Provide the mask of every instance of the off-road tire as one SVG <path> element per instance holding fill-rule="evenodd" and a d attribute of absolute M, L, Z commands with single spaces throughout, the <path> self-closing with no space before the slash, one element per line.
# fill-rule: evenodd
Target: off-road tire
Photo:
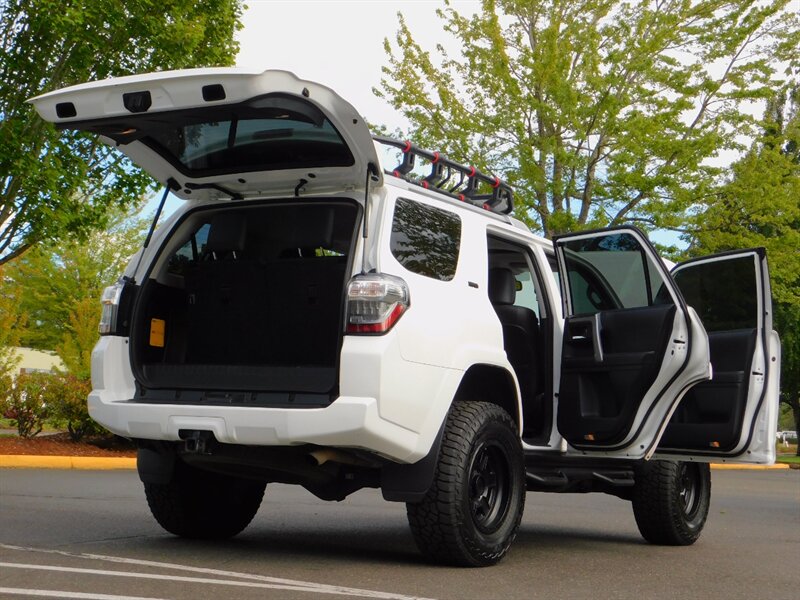
<path fill-rule="evenodd" d="M 252 521 L 261 503 L 266 483 L 248 480 L 205 471 L 179 463 L 172 483 L 164 484 L 144 483 L 145 493 L 151 512 L 158 523 L 168 532 L 183 537 L 199 539 L 226 539 L 239 533 Z"/>
<path fill-rule="evenodd" d="M 447 419 L 432 486 L 420 503 L 407 503 L 407 515 L 415 542 L 422 553 L 437 562 L 460 566 L 488 566 L 496 563 L 506 554 L 516 535 L 523 512 L 526 490 L 523 452 L 516 425 L 507 412 L 498 406 L 484 402 L 458 402 L 452 406 Z"/>
<path fill-rule="evenodd" d="M 653 461 L 642 464 L 637 470 L 632 502 L 635 519 L 641 535 L 650 543 L 662 545 L 680 546 L 691 545 L 699 538 L 705 524 L 709 510 L 711 487 L 709 464 L 674 461 Z"/>

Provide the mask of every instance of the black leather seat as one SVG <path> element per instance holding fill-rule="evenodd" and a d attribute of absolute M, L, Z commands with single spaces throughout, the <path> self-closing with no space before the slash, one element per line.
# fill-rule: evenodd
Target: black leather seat
<path fill-rule="evenodd" d="M 189 330 L 188 335 L 187 360 L 191 362 L 217 364 L 236 362 L 243 363 L 252 362 L 256 341 L 251 334 L 253 318 L 267 295 L 263 278 L 259 277 L 256 264 L 245 256 L 246 222 L 243 212 L 226 212 L 214 215 L 211 220 L 208 239 L 199 259 L 185 274 L 185 284 L 188 301 Z"/>
<path fill-rule="evenodd" d="M 300 206 L 290 211 L 282 229 L 270 242 L 273 250 L 278 246 L 277 255 L 262 257 L 262 264 L 268 289 L 281 290 L 268 296 L 265 307 L 273 317 L 269 334 L 274 349 L 267 357 L 271 363 L 302 365 L 335 365 L 339 347 L 342 299 L 347 261 L 346 256 L 316 256 L 316 248 L 330 249 L 333 245 L 335 214 L 333 208 L 322 206 Z"/>
<path fill-rule="evenodd" d="M 489 272 L 489 298 L 503 327 L 504 345 L 509 361 L 516 372 L 522 397 L 525 431 L 535 431 L 540 427 L 543 414 L 542 398 L 539 396 L 542 378 L 538 368 L 539 362 L 539 324 L 535 312 L 528 308 L 514 305 L 516 294 L 516 281 L 511 270 L 503 268 L 492 268 Z"/>

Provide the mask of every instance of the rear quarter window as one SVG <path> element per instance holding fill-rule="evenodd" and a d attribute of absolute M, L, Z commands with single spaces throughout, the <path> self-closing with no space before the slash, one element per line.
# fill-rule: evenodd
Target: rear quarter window
<path fill-rule="evenodd" d="M 396 202 L 392 225 L 390 244 L 392 255 L 408 270 L 414 273 L 442 281 L 452 280 L 455 274 L 458 262 L 461 234 L 461 220 L 458 215 L 402 198 Z"/>
<path fill-rule="evenodd" d="M 210 224 L 206 223 L 193 233 L 190 237 L 170 258 L 168 262 L 167 271 L 172 274 L 183 275 L 186 271 L 188 266 L 193 265 L 203 253 L 208 237 L 210 229 Z"/>

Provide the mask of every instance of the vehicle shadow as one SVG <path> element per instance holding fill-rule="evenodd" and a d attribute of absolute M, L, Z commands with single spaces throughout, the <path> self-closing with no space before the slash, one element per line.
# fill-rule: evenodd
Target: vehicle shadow
<path fill-rule="evenodd" d="M 598 530 L 586 528 L 566 528 L 562 525 L 557 526 L 537 525 L 529 525 L 523 524 L 519 530 L 514 544 L 514 548 L 532 548 L 554 550 L 562 548 L 568 548 L 572 550 L 582 547 L 590 549 L 597 546 L 618 545 L 639 545 L 646 544 L 645 540 L 638 534 L 625 531 L 621 532 L 609 532 L 608 529 Z"/>
<path fill-rule="evenodd" d="M 184 556 L 194 556 L 199 551 L 208 555 L 224 556 L 226 561 L 242 559 L 270 562 L 280 562 L 311 561 L 317 563 L 346 564 L 354 561 L 364 564 L 388 564 L 416 566 L 427 563 L 418 552 L 407 527 L 371 527 L 360 529 L 342 528 L 326 528 L 323 532 L 297 526 L 275 530 L 267 524 L 252 528 L 234 538 L 223 541 L 190 540 L 169 536 L 147 539 L 148 548 L 158 554 L 170 555 L 177 560 Z"/>
<path fill-rule="evenodd" d="M 148 551 L 161 556 L 170 556 L 172 560 L 190 559 L 200 553 L 207 556 L 224 557 L 224 562 L 245 560 L 268 563 L 312 562 L 316 564 L 334 566 L 354 563 L 413 567 L 426 566 L 436 568 L 448 568 L 432 563 L 420 554 L 405 523 L 351 527 L 341 523 L 328 525 L 321 531 L 294 521 L 273 528 L 266 522 L 253 526 L 235 538 L 221 542 L 184 539 L 170 536 L 148 537 L 146 543 Z M 628 532 L 595 531 L 588 529 L 522 524 L 515 540 L 512 553 L 516 558 L 565 552 L 591 553 L 613 546 L 640 546 L 647 543 L 637 534 Z"/>

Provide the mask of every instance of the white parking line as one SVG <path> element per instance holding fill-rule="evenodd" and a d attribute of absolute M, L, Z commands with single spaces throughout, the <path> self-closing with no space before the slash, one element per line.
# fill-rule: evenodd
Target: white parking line
<path fill-rule="evenodd" d="M 33 564 L 0 562 L 0 567 L 22 569 L 60 572 L 141 579 L 159 580 L 186 583 L 196 583 L 210 585 L 220 585 L 238 587 L 273 589 L 296 591 L 309 591 L 317 593 L 324 593 L 341 594 L 341 592 L 319 588 L 311 588 L 303 586 L 265 583 L 217 579 L 201 577 L 193 577 L 110 570 L 67 567 L 52 565 L 41 565 Z"/>
<path fill-rule="evenodd" d="M 126 596 L 65 591 L 61 590 L 48 590 L 17 588 L 0 587 L 0 594 L 31 596 L 57 598 L 64 598 L 86 600 L 163 600 L 157 598 L 133 596 Z"/>
<path fill-rule="evenodd" d="M 260 587 L 270 589 L 281 589 L 311 593 L 354 596 L 379 600 L 431 600 L 429 599 L 379 591 L 323 584 L 311 582 L 199 567 L 162 562 L 94 554 L 74 553 L 59 550 L 34 548 L 0 544 L 0 548 L 22 551 L 62 555 L 69 557 L 143 566 L 242 579 L 254 582 L 253 584 L 220 579 L 198 578 L 149 574 L 145 573 L 131 574 L 132 577 L 160 579 L 170 579 L 176 581 L 185 581 L 247 587 Z M 125 576 L 129 574 L 119 571 L 103 571 L 102 574 Z M 53 567 L 52 570 L 67 569 L 66 567 Z M 79 569 L 75 572 L 95 570 Z"/>

